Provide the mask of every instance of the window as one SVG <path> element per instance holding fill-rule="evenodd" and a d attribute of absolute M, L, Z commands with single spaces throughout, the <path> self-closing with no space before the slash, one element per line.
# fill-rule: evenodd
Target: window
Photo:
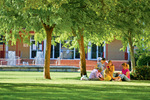
<path fill-rule="evenodd" d="M 75 57 L 76 59 L 80 59 L 80 54 L 78 49 L 75 49 Z"/>
<path fill-rule="evenodd" d="M 60 49 L 59 50 L 60 43 L 57 43 L 55 47 L 54 45 L 54 58 L 58 58 L 59 57 L 59 53 Z"/>
<path fill-rule="evenodd" d="M 63 59 L 74 59 L 74 48 L 72 49 L 66 48 L 68 47 L 63 47 L 63 45 L 61 45 L 61 52 L 63 56 L 62 55 Z"/>
<path fill-rule="evenodd" d="M 97 57 L 103 57 L 103 46 L 101 45 L 102 46 L 97 46 L 94 44 L 92 44 L 91 53 L 91 58 L 93 59 L 97 59 Z"/>
<path fill-rule="evenodd" d="M 69 49 L 69 47 L 63 47 L 63 44 L 59 43 L 56 43 L 56 45 L 51 45 L 51 58 L 55 59 L 61 56 L 62 59 L 80 59 L 80 54 L 78 50 L 79 49 L 71 48 L 73 49 Z"/>
<path fill-rule="evenodd" d="M 97 46 L 94 44 L 92 44 L 92 50 L 91 51 L 92 59 L 97 59 Z"/>
<path fill-rule="evenodd" d="M 53 45 L 51 45 L 51 51 L 50 58 L 53 58 Z"/>
<path fill-rule="evenodd" d="M 103 57 L 103 49 L 102 45 L 100 46 L 98 46 L 98 57 Z"/>
<path fill-rule="evenodd" d="M 43 55 L 44 53 L 43 50 L 44 52 L 44 41 L 40 42 L 42 43 L 37 42 L 37 46 L 34 39 L 34 36 L 32 36 L 31 39 L 31 58 L 35 58 L 36 56 L 37 51 L 39 51 L 43 52 Z"/>
<path fill-rule="evenodd" d="M 2 34 L 0 37 L 0 44 L 3 44 L 2 40 L 3 38 Z"/>
<path fill-rule="evenodd" d="M 60 43 L 56 43 L 56 45 L 51 45 L 51 58 L 58 58 L 60 54 Z"/>

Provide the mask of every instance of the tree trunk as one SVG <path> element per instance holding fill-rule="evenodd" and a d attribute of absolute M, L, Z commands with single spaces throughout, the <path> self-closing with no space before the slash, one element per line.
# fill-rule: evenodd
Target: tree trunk
<path fill-rule="evenodd" d="M 87 77 L 86 68 L 86 61 L 85 56 L 84 43 L 84 39 L 83 35 L 80 34 L 80 40 L 78 40 L 79 46 L 80 51 L 79 49 L 80 53 L 80 70 L 81 72 L 80 73 L 82 78 L 82 75 L 86 75 Z"/>
<path fill-rule="evenodd" d="M 129 35 L 128 39 L 130 51 L 131 63 L 131 72 L 134 72 L 135 70 L 135 63 L 134 50 L 134 46 L 133 46 L 131 33 L 129 31 Z"/>
<path fill-rule="evenodd" d="M 47 79 L 51 79 L 50 74 L 50 61 L 51 47 L 51 43 L 52 33 L 55 26 L 55 25 L 50 27 L 50 26 L 47 25 L 43 23 L 44 28 L 46 32 L 46 37 L 47 35 L 46 40 L 46 49 L 45 56 L 45 60 L 44 65 L 45 63 L 44 68 L 44 78 Z"/>
<path fill-rule="evenodd" d="M 71 27 L 73 35 L 75 36 L 73 37 L 77 36 L 78 33 L 80 37 L 79 38 L 81 39 L 78 39 L 79 48 L 80 56 L 80 74 L 82 78 L 82 75 L 86 75 L 87 77 L 86 66 L 86 61 L 85 56 L 84 43 L 84 38 L 82 34 L 83 33 L 83 29 L 79 30 L 81 29 L 79 29 L 77 34 L 76 31 Z"/>

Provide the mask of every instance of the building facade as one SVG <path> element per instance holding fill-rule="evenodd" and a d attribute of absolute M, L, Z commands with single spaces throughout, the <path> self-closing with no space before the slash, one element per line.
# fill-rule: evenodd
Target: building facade
<path fill-rule="evenodd" d="M 89 46 L 87 48 L 88 50 L 86 54 L 86 59 L 89 60 L 97 60 L 98 57 L 103 57 L 107 59 L 108 60 L 129 60 L 129 56 L 128 47 L 127 50 L 125 52 L 121 51 L 120 50 L 121 46 L 122 48 L 122 44 L 120 40 L 115 40 L 110 43 L 111 44 L 105 44 L 104 42 L 104 46 L 96 46 L 96 45 L 89 42 Z M 39 52 L 43 52 L 43 56 L 45 57 L 46 44 L 46 40 L 45 40 L 40 43 L 35 43 L 34 37 L 33 35 L 30 39 L 31 44 L 30 46 L 26 44 L 21 41 L 18 40 L 14 46 L 11 46 L 11 42 L 8 43 L 8 45 L 3 44 L 5 43 L 0 42 L 0 58 L 6 58 L 8 57 L 7 53 L 9 52 L 7 51 L 14 51 L 16 52 L 16 56 L 18 56 L 22 59 L 34 59 L 36 56 L 36 54 L 39 50 Z M 66 60 L 70 59 L 71 60 L 76 60 L 80 59 L 80 54 L 78 50 L 74 48 L 73 49 L 69 49 L 62 46 L 64 45 L 60 42 L 61 43 L 56 43 L 56 45 L 51 45 L 51 59 L 56 59 L 61 56 L 62 59 Z"/>

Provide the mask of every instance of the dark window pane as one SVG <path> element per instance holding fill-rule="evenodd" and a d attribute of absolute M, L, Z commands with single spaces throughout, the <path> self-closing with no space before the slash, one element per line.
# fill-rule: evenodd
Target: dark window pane
<path fill-rule="evenodd" d="M 98 46 L 98 57 L 103 57 L 103 47 L 102 46 Z"/>
<path fill-rule="evenodd" d="M 51 45 L 51 51 L 50 58 L 53 58 L 53 45 Z"/>
<path fill-rule="evenodd" d="M 2 40 L 3 38 L 3 36 L 0 36 L 0 44 L 3 44 Z"/>
<path fill-rule="evenodd" d="M 36 51 L 32 51 L 32 58 L 36 57 Z"/>
<path fill-rule="evenodd" d="M 97 46 L 94 44 L 92 44 L 92 48 L 91 53 L 92 59 L 96 59 L 97 57 L 97 51 L 96 53 L 97 49 Z"/>
<path fill-rule="evenodd" d="M 76 49 L 75 52 L 75 58 L 80 58 L 80 54 L 78 49 Z"/>
<path fill-rule="evenodd" d="M 59 46 L 60 44 L 58 42 L 54 48 L 55 50 L 54 58 L 58 58 L 59 56 L 59 49 L 60 51 Z"/>
<path fill-rule="evenodd" d="M 33 36 L 32 34 L 31 39 L 34 40 L 34 35 Z"/>

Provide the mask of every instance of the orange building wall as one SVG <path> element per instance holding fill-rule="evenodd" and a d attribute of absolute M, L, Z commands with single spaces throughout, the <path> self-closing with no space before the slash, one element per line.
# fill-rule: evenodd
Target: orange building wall
<path fill-rule="evenodd" d="M 120 47 L 121 49 L 123 45 L 122 44 L 120 40 L 115 40 L 109 44 L 108 45 L 108 49 L 107 54 L 108 52 L 107 57 L 108 55 L 108 60 L 125 60 L 125 52 L 121 51 L 120 52 Z"/>
<path fill-rule="evenodd" d="M 16 44 L 19 46 L 14 45 L 14 46 L 9 45 L 8 50 L 9 51 L 17 51 L 16 54 L 16 56 L 20 56 L 22 58 L 28 58 L 29 60 L 30 56 L 30 46 L 24 47 L 23 42 L 22 44 L 22 40 L 21 42 L 19 41 L 18 40 Z M 11 43 L 10 41 L 9 44 Z"/>
<path fill-rule="evenodd" d="M 3 51 L 3 44 L 0 44 L 0 51 Z"/>

